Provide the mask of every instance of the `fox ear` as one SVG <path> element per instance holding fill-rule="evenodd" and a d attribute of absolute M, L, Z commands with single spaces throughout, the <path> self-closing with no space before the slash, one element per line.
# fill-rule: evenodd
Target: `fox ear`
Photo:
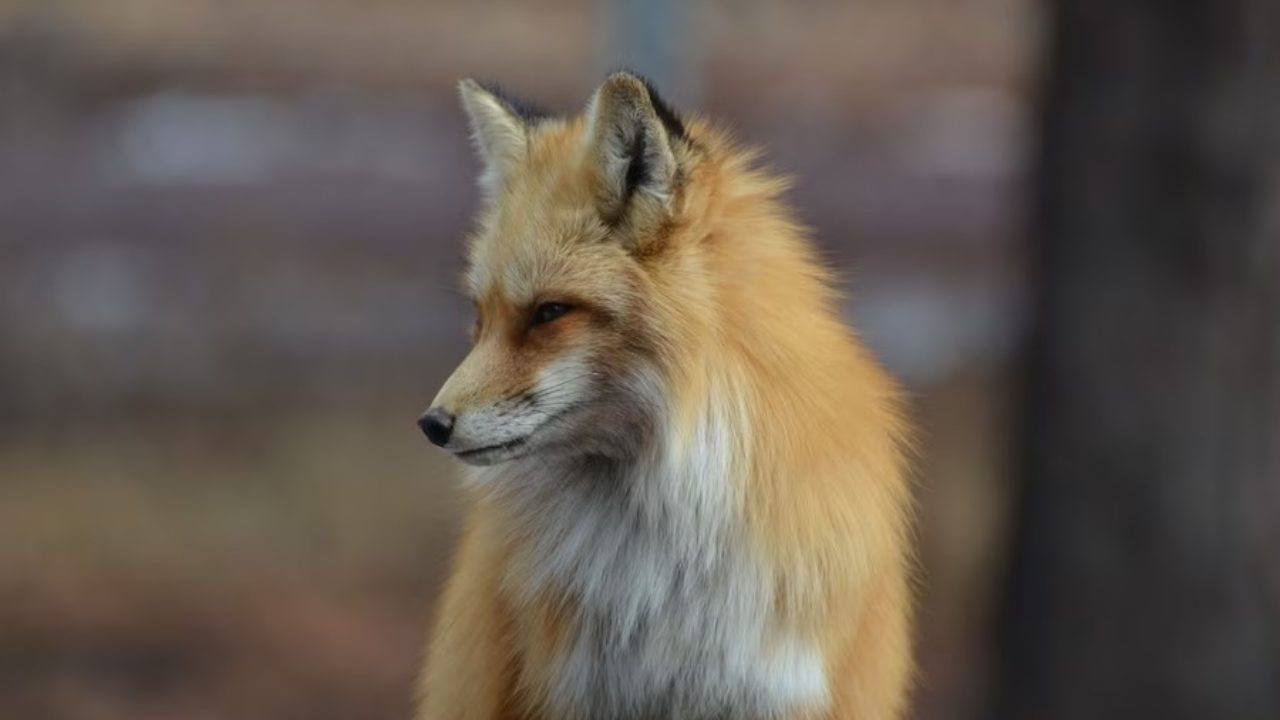
<path fill-rule="evenodd" d="M 524 156 L 527 147 L 529 126 L 542 114 L 468 78 L 459 82 L 459 93 L 461 104 L 469 119 L 473 143 L 484 165 L 479 184 L 489 195 L 495 195 L 501 187 L 502 179 L 510 167 Z"/>
<path fill-rule="evenodd" d="M 620 224 L 629 217 L 652 218 L 656 213 L 666 216 L 672 212 L 672 198 L 678 176 L 677 158 L 673 150 L 673 141 L 684 138 L 684 127 L 680 120 L 643 79 L 626 72 L 618 72 L 609 76 L 594 95 L 587 110 L 589 155 L 599 182 L 599 206 L 602 217 L 611 225 Z"/>

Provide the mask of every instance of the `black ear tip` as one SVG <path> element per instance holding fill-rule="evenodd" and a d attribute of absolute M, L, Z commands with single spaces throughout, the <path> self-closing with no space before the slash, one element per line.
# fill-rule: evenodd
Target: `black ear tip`
<path fill-rule="evenodd" d="M 615 83 L 625 83 L 641 86 L 647 94 L 649 101 L 668 134 L 673 139 L 688 139 L 687 130 L 681 117 L 659 93 L 653 81 L 643 74 L 623 66 L 612 71 L 606 78 L 606 84 Z"/>
<path fill-rule="evenodd" d="M 518 97 L 509 92 L 502 86 L 496 83 L 488 81 L 479 81 L 473 78 L 464 78 L 459 83 L 460 90 L 464 92 L 473 92 L 478 91 L 487 94 L 496 100 L 511 114 L 528 124 L 535 124 L 541 120 L 554 117 L 554 114 L 535 104 Z"/>

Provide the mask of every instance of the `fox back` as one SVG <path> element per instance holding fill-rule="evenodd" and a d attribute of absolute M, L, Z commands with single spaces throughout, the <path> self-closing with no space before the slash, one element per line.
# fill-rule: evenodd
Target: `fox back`
<path fill-rule="evenodd" d="M 481 159 L 484 205 L 470 241 L 464 287 L 476 306 L 472 349 L 419 421 L 430 438 L 464 462 L 472 509 L 437 622 L 422 683 L 420 718 L 896 718 L 902 714 L 910 681 L 910 506 L 898 390 L 838 317 L 832 278 L 816 259 L 806 232 L 779 201 L 785 183 L 755 166 L 754 157 L 704 120 L 680 117 L 634 74 L 617 73 L 606 79 L 578 118 L 551 117 L 468 80 L 459 88 Z"/>

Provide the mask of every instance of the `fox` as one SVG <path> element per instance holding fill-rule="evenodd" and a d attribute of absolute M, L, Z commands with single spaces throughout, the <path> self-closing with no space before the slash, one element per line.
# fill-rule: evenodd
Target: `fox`
<path fill-rule="evenodd" d="M 553 115 L 470 78 L 459 83 L 459 95 L 480 160 L 480 210 L 467 244 L 463 289 L 475 306 L 470 349 L 417 422 L 430 441 L 461 461 L 467 517 L 440 602 L 417 693 L 416 720 L 761 719 L 893 720 L 905 714 L 915 672 L 912 651 L 913 515 L 909 473 L 912 433 L 901 389 L 839 316 L 836 278 L 783 198 L 788 184 L 719 126 L 697 115 L 678 113 L 638 74 L 620 70 L 607 76 L 578 115 Z"/>

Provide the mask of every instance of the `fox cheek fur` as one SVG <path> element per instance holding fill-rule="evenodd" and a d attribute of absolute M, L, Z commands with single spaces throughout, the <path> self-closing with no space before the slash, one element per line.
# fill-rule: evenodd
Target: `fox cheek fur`
<path fill-rule="evenodd" d="M 459 91 L 484 168 L 479 181 L 485 204 L 469 242 L 464 287 L 478 308 L 473 350 L 446 383 L 420 422 L 430 438 L 465 462 L 470 508 L 453 572 L 441 601 L 421 683 L 420 719 L 748 718 L 893 720 L 904 714 L 911 681 L 911 505 L 905 458 L 909 432 L 895 385 L 837 316 L 833 279 L 816 260 L 806 232 L 779 199 L 786 183 L 754 166 L 755 157 L 705 121 L 677 116 L 643 79 L 622 71 L 607 77 L 578 118 L 553 117 L 468 80 Z"/>
<path fill-rule="evenodd" d="M 644 376 L 652 374 L 652 349 L 644 346 L 640 338 L 645 334 L 625 319 L 623 306 L 606 311 L 581 302 L 563 311 L 571 316 L 555 319 L 550 328 L 529 327 L 526 319 L 505 320 L 494 317 L 478 333 L 474 348 L 446 382 L 433 402 L 431 413 L 444 412 L 451 420 L 450 436 L 441 444 L 470 464 L 487 465 L 499 457 L 504 461 L 534 451 L 545 461 L 548 457 L 588 453 L 620 460 L 633 456 L 656 420 L 655 394 Z M 509 452 L 476 457 L 475 448 L 514 444 Z"/>

